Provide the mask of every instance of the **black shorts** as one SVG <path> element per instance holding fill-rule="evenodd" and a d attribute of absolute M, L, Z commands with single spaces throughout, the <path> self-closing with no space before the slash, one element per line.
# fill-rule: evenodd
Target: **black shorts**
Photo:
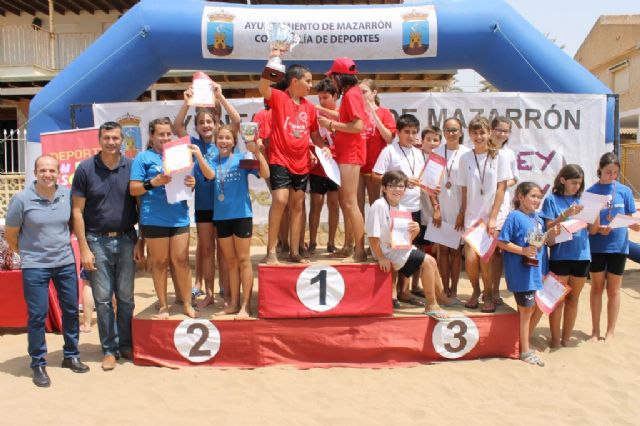
<path fill-rule="evenodd" d="M 420 270 L 424 261 L 426 254 L 422 251 L 417 249 L 413 249 L 410 254 L 406 262 L 401 269 L 397 271 L 408 278 L 412 276 L 415 272 Z"/>
<path fill-rule="evenodd" d="M 146 225 L 140 225 L 142 232 L 142 236 L 147 239 L 152 238 L 168 238 L 185 233 L 189 233 L 190 229 L 190 226 L 178 227 L 169 227 Z"/>
<path fill-rule="evenodd" d="M 549 267 L 550 271 L 559 276 L 569 276 L 585 278 L 588 276 L 590 261 L 586 260 L 577 261 L 575 260 L 549 260 Z"/>
<path fill-rule="evenodd" d="M 194 218 L 196 223 L 213 223 L 213 210 L 195 210 Z"/>
<path fill-rule="evenodd" d="M 286 188 L 290 188 L 297 190 L 305 191 L 306 190 L 309 174 L 304 174 L 300 175 L 291 173 L 289 170 L 282 166 L 273 164 L 275 165 L 269 165 L 271 190 L 274 190 Z"/>
<path fill-rule="evenodd" d="M 421 214 L 420 210 L 415 212 L 411 212 L 412 218 L 413 221 L 418 223 L 420 227 L 420 230 L 418 234 L 414 239 L 412 243 L 417 246 L 423 246 L 431 243 L 423 238 L 426 229 L 426 225 L 422 225 L 421 220 Z"/>
<path fill-rule="evenodd" d="M 329 191 L 338 191 L 338 185 L 333 181 L 327 177 L 310 174 L 309 176 L 310 188 L 310 192 L 313 194 L 320 194 L 325 195 Z"/>
<path fill-rule="evenodd" d="M 514 297 L 518 306 L 525 307 L 532 307 L 535 303 L 535 292 L 533 289 L 532 291 L 516 292 L 514 293 Z"/>
<path fill-rule="evenodd" d="M 227 238 L 233 235 L 239 238 L 252 238 L 252 218 L 243 218 L 224 220 L 220 220 L 214 221 L 217 231 L 217 238 Z"/>
<path fill-rule="evenodd" d="M 590 271 L 594 273 L 603 272 L 605 271 L 617 275 L 623 275 L 624 273 L 627 256 L 626 254 L 612 253 L 592 253 L 592 258 L 590 267 Z"/>

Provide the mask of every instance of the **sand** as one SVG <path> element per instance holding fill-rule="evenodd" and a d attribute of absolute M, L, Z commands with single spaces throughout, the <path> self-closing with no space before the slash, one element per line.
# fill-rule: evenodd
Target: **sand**
<path fill-rule="evenodd" d="M 534 342 L 547 366 L 543 368 L 508 359 L 487 359 L 471 361 L 453 361 L 415 367 L 382 369 L 342 368 L 300 370 L 289 367 L 273 367 L 250 370 L 201 367 L 177 369 L 135 366 L 132 362 L 120 362 L 114 371 L 104 372 L 100 369 L 101 353 L 94 319 L 94 332 L 81 335 L 81 357 L 92 368 L 88 374 L 76 374 L 60 368 L 62 340 L 60 335 L 48 334 L 50 389 L 37 388 L 31 383 L 26 334 L 4 334 L 0 336 L 0 400 L 4 409 L 1 424 L 14 425 L 52 423 L 104 425 L 118 424 L 157 425 L 189 423 L 211 424 L 316 425 L 477 424 L 481 425 L 540 424 L 557 425 L 640 425 L 640 406 L 637 402 L 640 381 L 639 340 L 635 335 L 640 318 L 640 271 L 634 262 L 628 262 L 623 284 L 620 316 L 615 341 L 591 343 L 586 341 L 591 330 L 588 283 L 582 292 L 574 339 L 570 347 L 551 351 L 546 346 L 549 333 L 546 317 L 540 322 Z M 136 280 L 137 311 L 148 310 L 154 299 L 150 279 L 143 277 Z M 465 278 L 461 283 L 461 297 L 470 293 L 470 284 Z M 508 305 L 514 306 L 513 297 L 505 289 L 501 292 Z"/>

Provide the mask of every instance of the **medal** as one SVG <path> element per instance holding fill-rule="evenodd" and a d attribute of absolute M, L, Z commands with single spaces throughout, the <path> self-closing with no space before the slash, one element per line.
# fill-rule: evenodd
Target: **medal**
<path fill-rule="evenodd" d="M 293 130 L 292 133 L 295 138 L 299 138 L 300 136 L 300 132 L 296 129 L 297 130 Z"/>
<path fill-rule="evenodd" d="M 452 185 L 451 182 L 446 182 L 445 187 L 447 188 L 445 189 L 450 189 Z"/>
<path fill-rule="evenodd" d="M 218 160 L 218 167 L 216 173 L 217 178 L 220 188 L 220 192 L 217 198 L 220 202 L 223 202 L 225 198 L 224 193 L 224 189 L 225 181 L 227 177 L 232 160 L 231 158 L 227 158 L 227 165 L 226 170 L 222 168 L 221 158 L 219 155 Z"/>
<path fill-rule="evenodd" d="M 223 195 L 222 193 L 218 195 L 218 200 L 221 202 L 223 202 L 225 197 L 224 194 Z"/>

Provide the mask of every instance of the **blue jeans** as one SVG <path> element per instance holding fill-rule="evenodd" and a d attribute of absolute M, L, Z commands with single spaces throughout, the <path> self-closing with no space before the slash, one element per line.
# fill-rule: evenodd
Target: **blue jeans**
<path fill-rule="evenodd" d="M 96 308 L 99 335 L 103 353 L 107 355 L 119 356 L 120 351 L 132 351 L 131 323 L 134 307 L 134 288 L 135 266 L 133 255 L 135 243 L 135 231 L 131 231 L 130 235 L 126 234 L 116 237 L 110 237 L 87 233 L 86 237 L 89 247 L 95 258 L 95 264 L 96 270 L 88 272 Z M 113 294 L 117 303 L 117 322 L 112 301 Z"/>
<path fill-rule="evenodd" d="M 79 356 L 78 344 L 79 334 L 78 284 L 76 267 L 75 262 L 64 266 L 52 268 L 26 268 L 22 269 L 23 277 L 23 291 L 28 310 L 28 351 L 31 358 L 31 367 L 46 366 L 47 347 L 45 337 L 45 320 L 47 316 L 49 307 L 49 281 L 52 280 L 57 291 L 58 300 L 62 311 L 62 330 L 64 339 L 63 356 L 67 358 Z"/>

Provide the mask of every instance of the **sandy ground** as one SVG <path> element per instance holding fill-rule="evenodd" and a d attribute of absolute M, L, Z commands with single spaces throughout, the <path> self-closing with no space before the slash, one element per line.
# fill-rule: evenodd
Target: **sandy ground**
<path fill-rule="evenodd" d="M 118 424 L 156 425 L 190 423 L 212 424 L 321 425 L 471 424 L 490 425 L 532 424 L 593 425 L 640 425 L 640 407 L 637 402 L 640 365 L 637 361 L 640 344 L 634 333 L 640 320 L 640 273 L 638 265 L 629 261 L 623 284 L 621 313 L 615 340 L 595 343 L 585 342 L 591 330 L 588 283 L 582 293 L 579 314 L 571 347 L 553 351 L 547 349 L 548 327 L 546 317 L 540 322 L 534 341 L 547 365 L 543 368 L 530 366 L 520 361 L 503 359 L 487 359 L 472 361 L 454 361 L 408 368 L 379 369 L 343 368 L 300 370 L 288 367 L 273 367 L 250 370 L 201 367 L 177 369 L 138 366 L 122 361 L 114 371 L 104 373 L 100 368 L 101 354 L 95 320 L 93 332 L 81 335 L 81 358 L 92 368 L 88 374 L 79 375 L 60 368 L 62 336 L 47 334 L 49 371 L 53 386 L 47 389 L 36 388 L 31 382 L 26 334 L 0 334 L 0 400 L 4 409 L 1 424 L 14 425 L 52 423 L 105 425 Z M 150 278 L 142 277 L 136 280 L 136 310 L 149 312 L 154 299 Z M 465 278 L 461 283 L 460 297 L 470 294 L 470 284 Z M 505 289 L 501 292 L 508 305 L 514 306 L 513 297 Z M 256 261 L 265 249 L 254 248 Z"/>

